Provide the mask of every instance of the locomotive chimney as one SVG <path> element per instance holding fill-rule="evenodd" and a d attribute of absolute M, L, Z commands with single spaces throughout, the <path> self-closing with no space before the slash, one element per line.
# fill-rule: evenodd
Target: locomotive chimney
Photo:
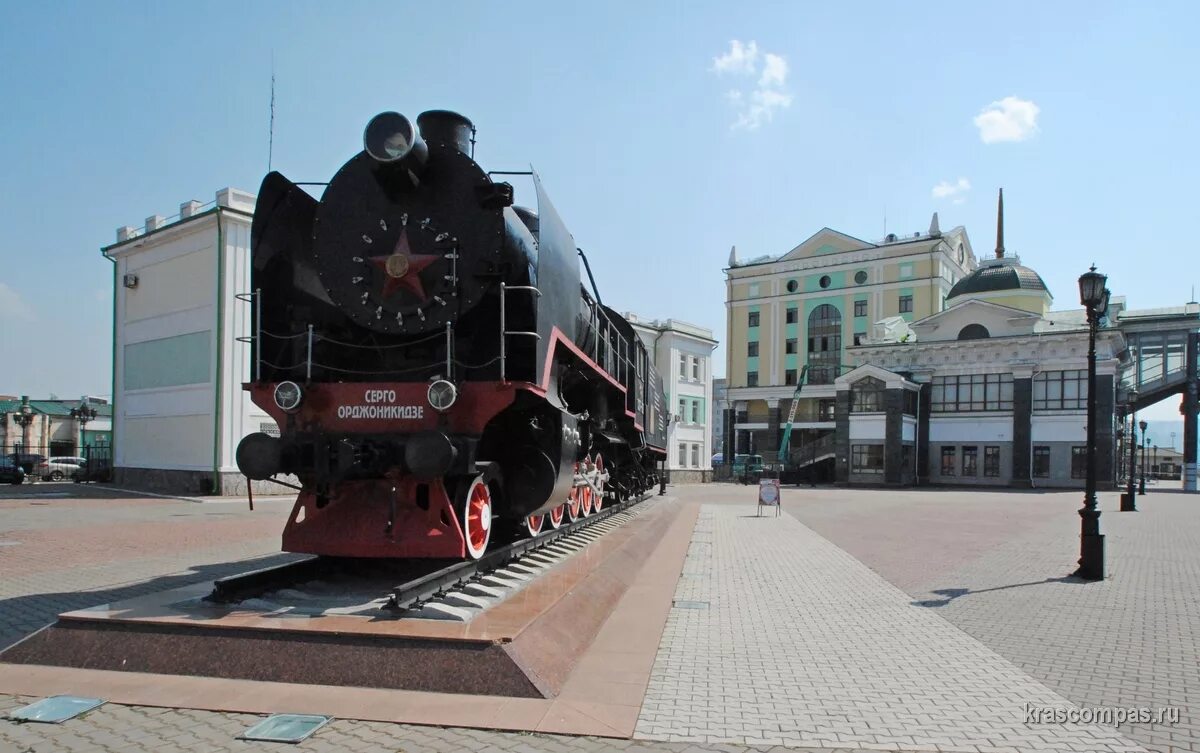
<path fill-rule="evenodd" d="M 365 129 L 363 138 L 364 148 L 368 155 L 381 164 L 402 168 L 415 179 L 423 169 L 428 157 L 428 147 L 409 119 L 401 114 L 388 111 L 373 117 Z"/>
<path fill-rule="evenodd" d="M 427 142 L 444 144 L 454 148 L 458 151 L 473 158 L 473 146 L 475 129 L 470 120 L 460 114 L 446 110 L 432 110 L 421 113 L 417 118 L 417 124 L 421 135 Z"/>

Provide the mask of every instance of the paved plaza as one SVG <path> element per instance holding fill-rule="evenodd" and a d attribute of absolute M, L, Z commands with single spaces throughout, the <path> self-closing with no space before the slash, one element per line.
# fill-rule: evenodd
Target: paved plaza
<path fill-rule="evenodd" d="M 784 516 L 756 519 L 752 488 L 721 484 L 674 487 L 679 504 L 699 505 L 699 515 L 633 740 L 565 737 L 336 720 L 294 750 L 715 751 L 774 750 L 1085 751 L 1200 751 L 1200 635 L 1200 497 L 1156 491 L 1139 500 L 1141 513 L 1118 514 L 1115 494 L 1102 494 L 1103 528 L 1108 537 L 1108 581 L 1088 584 L 1065 577 L 1077 555 L 1079 493 L 784 489 Z M 0 646 L 50 622 L 56 613 L 192 583 L 283 560 L 277 549 L 289 503 L 280 499 L 257 499 L 254 513 L 238 502 L 187 502 L 63 485 L 38 484 L 0 492 Z M 260 716 L 107 704 L 62 726 L 0 722 L 0 751 L 279 751 L 281 746 L 233 739 Z M 1027 723 L 1025 708 L 1159 708 L 1182 707 L 1178 724 Z M 0 694 L 0 715 L 32 699 Z"/>

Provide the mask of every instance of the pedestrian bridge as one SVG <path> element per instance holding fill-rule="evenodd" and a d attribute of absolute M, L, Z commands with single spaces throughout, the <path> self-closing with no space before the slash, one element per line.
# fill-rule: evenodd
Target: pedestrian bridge
<path fill-rule="evenodd" d="M 1195 380 L 1200 359 L 1196 342 L 1200 329 L 1200 305 L 1189 304 L 1181 307 L 1123 312 L 1118 320 L 1117 327 L 1125 337 L 1128 358 L 1123 365 L 1118 398 L 1119 403 L 1135 411 L 1145 408 L 1173 395 L 1185 393 L 1189 378 Z"/>

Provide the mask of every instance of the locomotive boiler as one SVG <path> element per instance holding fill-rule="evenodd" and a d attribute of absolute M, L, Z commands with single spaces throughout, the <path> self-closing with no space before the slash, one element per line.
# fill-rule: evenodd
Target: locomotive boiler
<path fill-rule="evenodd" d="M 428 111 L 413 121 L 393 111 L 372 118 L 363 133 L 363 149 L 340 168 L 318 200 L 276 171 L 264 177 L 251 226 L 254 372 L 245 387 L 253 401 L 276 420 L 280 434 L 256 433 L 245 437 L 237 449 L 237 465 L 250 480 L 276 479 L 281 474 L 299 479 L 299 493 L 283 535 L 284 551 L 355 557 L 482 557 L 493 538 L 532 535 L 597 512 L 606 503 L 642 493 L 657 481 L 656 465 L 665 458 L 666 422 L 662 384 L 650 356 L 630 324 L 581 281 L 580 261 L 587 263 L 532 170 L 536 210 L 514 206 L 514 189 L 474 161 L 475 128 L 467 118 L 449 111 Z"/>

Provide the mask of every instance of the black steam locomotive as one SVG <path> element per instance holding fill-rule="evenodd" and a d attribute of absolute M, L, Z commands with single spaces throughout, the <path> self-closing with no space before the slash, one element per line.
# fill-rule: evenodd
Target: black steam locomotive
<path fill-rule="evenodd" d="M 285 473 L 299 478 L 301 489 L 282 538 L 285 551 L 356 557 L 481 557 L 493 536 L 533 535 L 595 512 L 607 502 L 640 494 L 657 482 L 656 466 L 665 457 L 666 417 L 661 379 L 633 327 L 580 282 L 580 252 L 533 172 L 538 211 L 513 206 L 513 186 L 495 180 L 473 158 L 475 129 L 467 118 L 449 111 L 428 111 L 413 122 L 393 111 L 373 117 L 364 133 L 364 148 L 338 171 L 318 201 L 276 171 L 266 176 L 259 191 L 252 230 L 255 373 L 244 389 L 277 421 L 281 435 L 250 434 L 238 445 L 237 463 L 248 479 L 263 480 Z"/>

